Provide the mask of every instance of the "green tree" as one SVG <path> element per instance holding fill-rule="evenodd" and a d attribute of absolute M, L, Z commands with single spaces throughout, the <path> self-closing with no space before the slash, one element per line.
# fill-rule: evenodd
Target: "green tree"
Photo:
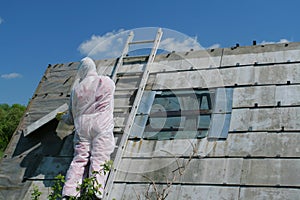
<path fill-rule="evenodd" d="M 1 154 L 5 149 L 18 125 L 20 120 L 23 115 L 26 108 L 25 106 L 18 104 L 13 104 L 11 107 L 7 104 L 0 104 L 0 150 Z"/>

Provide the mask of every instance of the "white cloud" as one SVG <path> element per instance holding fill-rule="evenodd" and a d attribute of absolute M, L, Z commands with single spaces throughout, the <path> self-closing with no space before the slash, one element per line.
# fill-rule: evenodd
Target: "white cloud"
<path fill-rule="evenodd" d="M 21 74 L 17 73 L 8 73 L 10 74 L 5 74 L 1 75 L 1 78 L 6 79 L 11 79 L 20 78 L 23 76 Z"/>
<path fill-rule="evenodd" d="M 291 42 L 290 41 L 286 39 L 279 39 L 281 40 L 277 42 L 267 41 L 262 41 L 260 44 L 259 42 L 260 45 L 271 44 L 287 43 Z"/>
<path fill-rule="evenodd" d="M 214 44 L 206 48 L 209 49 L 213 49 L 220 48 L 222 46 L 219 44 Z"/>
<path fill-rule="evenodd" d="M 118 56 L 121 54 L 125 41 L 125 39 L 128 34 L 128 32 L 123 30 L 124 29 L 121 29 L 118 31 L 109 32 L 102 36 L 92 35 L 90 39 L 80 44 L 78 48 L 81 54 L 88 56 L 100 58 L 113 58 Z"/>
<path fill-rule="evenodd" d="M 4 21 L 0 16 L 0 23 L 1 25 Z"/>
<path fill-rule="evenodd" d="M 90 39 L 80 44 L 78 49 L 82 55 L 89 56 L 95 59 L 111 58 L 115 58 L 120 56 L 124 47 L 125 42 L 128 36 L 129 31 L 125 31 L 123 29 L 107 33 L 102 36 L 92 35 Z M 184 34 L 181 34 L 180 37 L 167 37 L 161 41 L 159 49 L 164 50 L 170 52 L 174 51 L 179 52 L 190 51 L 191 49 L 196 50 L 203 49 L 197 41 L 197 38 L 185 37 L 181 36 Z M 147 48 L 152 48 L 152 44 L 148 44 L 144 45 L 134 46 L 130 48 L 130 51 L 136 51 Z M 149 31 L 144 32 L 137 30 L 143 33 L 143 39 L 149 39 L 148 35 Z M 141 35 L 136 34 L 140 37 Z"/>
<path fill-rule="evenodd" d="M 191 49 L 195 50 L 199 50 L 202 49 L 202 48 L 198 42 L 197 43 L 197 38 L 191 38 L 189 37 L 183 40 L 179 40 L 175 38 L 167 38 L 161 41 L 160 48 L 161 49 L 171 52 L 174 51 L 179 52 L 190 51 Z"/>

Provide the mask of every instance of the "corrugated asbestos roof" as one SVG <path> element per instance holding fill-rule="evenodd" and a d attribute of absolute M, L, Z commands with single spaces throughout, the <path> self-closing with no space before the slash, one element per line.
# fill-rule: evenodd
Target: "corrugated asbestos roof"
<path fill-rule="evenodd" d="M 298 199 L 300 195 L 300 150 L 299 146 L 300 140 L 300 43 L 288 43 L 284 44 L 261 45 L 172 53 L 157 56 L 151 68 L 146 91 L 185 90 L 193 88 L 213 90 L 220 88 L 228 88 L 232 90 L 232 100 L 230 110 L 213 114 L 226 114 L 230 116 L 225 140 L 210 140 L 206 138 L 191 139 L 151 140 L 131 138 L 127 141 L 121 162 L 121 166 L 117 171 L 112 190 L 107 193 L 107 199 L 145 199 L 145 195 L 156 195 L 152 188 L 148 189 L 150 180 L 154 181 L 158 189 L 163 189 L 172 177 L 172 171 L 178 168 L 178 163 L 189 163 L 182 175 L 178 175 L 169 189 L 169 199 Z M 10 143 L 0 164 L 0 199 L 29 199 L 33 185 L 37 185 L 43 193 L 43 198 L 47 197 L 49 187 L 58 173 L 65 174 L 72 157 L 72 128 L 58 123 L 50 113 L 68 102 L 78 63 L 78 62 L 48 66 Z M 115 136 L 119 143 L 134 96 L 145 60 L 140 58 L 124 58 L 124 65 L 118 73 L 118 80 L 116 84 L 115 106 Z M 98 73 L 110 75 L 116 63 L 116 59 L 96 61 Z M 33 131 L 26 132 L 27 128 L 35 124 Z M 215 119 L 214 124 L 216 133 L 219 121 Z M 197 147 L 196 152 L 192 155 L 194 149 L 192 143 Z M 42 118 L 43 124 L 35 122 Z M 114 155 L 118 149 L 117 145 Z"/>

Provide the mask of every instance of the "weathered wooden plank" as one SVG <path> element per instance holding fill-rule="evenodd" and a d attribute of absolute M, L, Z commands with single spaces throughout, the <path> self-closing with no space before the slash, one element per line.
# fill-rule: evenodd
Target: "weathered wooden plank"
<path fill-rule="evenodd" d="M 157 73 L 156 80 L 153 86 L 153 90 L 170 89 L 183 89 L 199 87 L 200 88 L 207 88 L 209 84 L 205 81 L 208 79 L 204 76 L 203 71 L 187 71 L 186 72 L 182 72 L 162 73 L 158 74 Z M 208 70 L 207 73 L 213 75 L 213 72 L 215 72 L 214 76 L 211 77 L 217 77 L 217 71 L 215 70 Z"/>
<path fill-rule="evenodd" d="M 58 94 L 62 92 L 64 93 L 68 93 L 69 92 L 72 85 L 76 76 L 76 71 L 74 70 L 66 70 L 64 71 L 59 71 L 49 72 L 46 74 L 44 76 L 39 86 L 38 92 L 37 90 L 36 93 L 37 94 L 54 93 L 58 93 Z"/>
<path fill-rule="evenodd" d="M 210 200 L 223 199 L 238 200 L 239 198 L 239 188 L 237 187 L 216 186 L 198 186 L 182 185 L 180 189 L 180 191 L 179 195 L 176 199 L 180 199 L 195 200 L 193 199 L 202 200 Z"/>
<path fill-rule="evenodd" d="M 140 77 L 133 77 L 129 79 L 130 78 L 123 79 L 120 77 L 121 78 L 117 80 L 116 86 L 116 90 L 121 89 L 126 89 L 130 88 L 128 89 L 137 88 L 138 86 L 138 84 L 140 80 Z"/>
<path fill-rule="evenodd" d="M 175 60 L 164 60 L 157 62 L 153 63 L 150 68 L 150 72 L 152 73 L 165 72 L 183 70 L 190 70 L 203 69 L 207 69 L 219 67 L 221 56 L 211 57 L 208 55 L 205 57 L 192 58 L 188 58 L 185 56 L 181 57 L 181 59 Z"/>
<path fill-rule="evenodd" d="M 49 72 L 62 71 L 62 72 L 64 71 L 77 70 L 79 63 L 80 62 L 69 62 L 71 63 L 57 64 L 51 65 L 49 69 Z"/>
<path fill-rule="evenodd" d="M 276 87 L 277 86 L 253 86 L 251 87 L 234 88 L 233 97 L 233 106 L 234 108 L 245 107 L 253 107 L 256 105 L 255 104 L 259 106 L 274 106 L 277 104 L 275 99 Z M 289 89 L 289 86 L 287 86 L 286 89 Z"/>
<path fill-rule="evenodd" d="M 69 103 L 69 101 L 70 97 L 62 96 L 54 94 L 50 94 L 46 96 L 39 96 L 33 99 L 30 104 L 29 107 L 28 113 L 26 114 L 30 115 L 34 113 L 43 113 L 51 111 L 57 108 L 63 104 L 65 103 Z"/>
<path fill-rule="evenodd" d="M 35 188 L 36 186 L 41 193 L 39 200 L 40 199 L 48 199 L 48 197 L 51 193 L 52 192 L 51 187 L 54 183 L 54 181 L 52 180 L 33 180 L 35 181 L 28 180 L 27 182 L 31 184 L 27 191 L 27 192 L 24 197 L 23 200 L 32 200 L 32 195 L 31 195 Z"/>
<path fill-rule="evenodd" d="M 98 74 L 105 75 L 111 75 L 113 69 L 116 63 L 116 59 L 109 59 L 105 60 L 95 60 L 95 62 L 97 69 Z"/>
<path fill-rule="evenodd" d="M 281 86 L 257 86 L 238 88 L 234 88 L 233 103 L 233 107 L 237 108 L 242 107 L 252 107 L 256 105 L 259 106 L 278 106 L 278 104 L 281 106 L 289 106 L 300 105 L 300 85 L 283 85 Z"/>
<path fill-rule="evenodd" d="M 300 69 L 299 64 L 289 64 L 283 65 L 276 65 L 253 67 L 254 66 L 238 67 L 226 68 L 206 70 L 186 71 L 182 72 L 162 73 L 158 73 L 153 87 L 154 90 L 165 89 L 174 89 L 197 88 L 197 87 L 204 88 L 220 87 L 229 86 L 244 85 L 267 84 L 279 84 L 296 83 L 300 83 Z"/>
<path fill-rule="evenodd" d="M 124 155 L 124 157 L 138 158 L 141 157 L 147 158 L 160 157 L 191 156 L 193 152 L 193 146 L 197 146 L 196 152 L 196 156 L 217 157 L 246 157 L 250 156 L 255 157 L 300 157 L 300 148 L 290 148 L 290 146 L 298 146 L 300 139 L 300 134 L 297 132 L 292 133 L 288 132 L 275 133 L 259 132 L 250 132 L 248 133 L 239 133 L 229 134 L 226 141 L 209 141 L 205 138 L 200 140 L 187 140 L 183 139 L 158 141 L 140 140 L 142 141 L 128 141 Z"/>
<path fill-rule="evenodd" d="M 299 63 L 297 64 L 285 64 L 270 66 L 263 66 L 255 67 L 254 81 L 258 84 L 279 84 L 296 83 L 300 83 L 300 65 Z"/>
<path fill-rule="evenodd" d="M 156 193 L 152 187 L 149 188 L 149 184 L 137 184 L 139 185 L 131 184 L 126 184 L 114 183 L 112 191 L 108 198 L 110 200 L 114 199 L 119 200 L 119 199 L 126 200 L 138 199 L 142 200 L 149 199 L 157 199 L 157 197 Z M 172 185 L 168 190 L 168 194 L 166 200 L 170 200 L 177 199 L 180 192 L 180 186 L 178 185 Z M 168 186 L 164 185 L 158 184 L 156 185 L 158 192 L 160 192 L 165 188 Z M 147 193 L 149 198 L 146 198 Z"/>
<path fill-rule="evenodd" d="M 117 127 L 123 127 L 126 120 L 127 120 L 128 114 L 120 113 L 115 113 L 114 116 L 114 126 Z"/>
<path fill-rule="evenodd" d="M 245 67 L 237 67 L 221 69 L 219 71 L 220 74 L 219 77 L 222 81 L 223 85 L 219 85 L 218 87 L 226 86 L 245 85 L 251 85 L 255 82 L 254 81 L 255 68 L 251 66 L 247 66 Z"/>
<path fill-rule="evenodd" d="M 296 105 L 300 105 L 300 85 L 291 85 L 287 86 L 282 86 L 276 87 L 275 100 L 278 103 L 276 104 L 280 103 L 281 106 L 285 106 L 292 105 L 292 106 Z"/>
<path fill-rule="evenodd" d="M 138 72 L 142 72 L 144 67 L 144 64 L 124 64 L 123 66 L 119 68 L 118 73 L 122 73 L 123 75 L 123 73 Z"/>
<path fill-rule="evenodd" d="M 299 189 L 287 188 L 263 188 L 253 187 L 249 187 L 245 188 L 243 186 L 240 190 L 239 199 L 242 200 L 256 199 L 259 200 L 267 199 L 278 200 L 298 200 L 300 196 L 300 191 Z"/>
<path fill-rule="evenodd" d="M 24 135 L 25 137 L 42 126 L 50 121 L 55 118 L 57 113 L 60 112 L 64 112 L 68 109 L 68 105 L 66 104 L 64 104 L 59 107 L 46 115 L 40 119 L 31 124 L 24 129 Z"/>
<path fill-rule="evenodd" d="M 57 175 L 62 174 L 66 174 L 67 169 L 68 169 L 72 159 L 72 157 L 43 157 L 43 158 L 35 172 L 34 172 L 32 177 L 29 177 L 30 180 L 41 179 L 54 179 Z"/>
<path fill-rule="evenodd" d="M 126 106 L 130 105 L 131 102 L 130 102 L 129 98 L 117 97 L 115 97 L 114 100 L 114 104 L 116 107 L 121 106 Z"/>
<path fill-rule="evenodd" d="M 243 158 L 219 159 L 221 158 L 212 158 L 210 159 L 196 159 L 191 161 L 184 172 L 181 182 L 184 183 L 195 183 L 216 184 L 239 184 L 242 171 Z"/>
<path fill-rule="evenodd" d="M 241 158 L 232 158 L 226 159 L 222 158 L 202 159 L 192 159 L 188 165 L 183 165 L 183 163 L 187 163 L 187 159 L 169 158 L 155 158 L 151 159 L 123 159 L 122 163 L 129 167 L 123 170 L 121 168 L 116 179 L 117 181 L 132 182 L 144 182 L 149 180 L 148 177 L 157 182 L 164 182 L 169 181 L 173 179 L 172 171 L 178 171 L 179 167 L 185 166 L 185 171 L 180 175 L 176 173 L 176 178 L 175 182 L 198 184 L 202 183 L 211 184 L 221 184 L 225 183 L 240 184 L 240 178 L 241 174 L 243 159 Z"/>
<path fill-rule="evenodd" d="M 229 131 L 242 131 L 249 130 L 250 126 L 251 115 L 248 113 L 252 112 L 248 109 L 234 109 L 232 110 L 230 126 Z"/>
<path fill-rule="evenodd" d="M 190 163 L 185 166 L 185 170 L 181 175 L 177 174 L 174 183 L 195 184 L 222 184 L 247 185 L 274 186 L 278 185 L 283 186 L 295 186 L 299 187 L 300 183 L 299 181 L 300 175 L 299 171 L 300 167 L 300 159 L 254 159 L 232 158 L 211 158 L 209 159 L 192 159 Z M 115 181 L 122 182 L 130 182 L 135 183 L 144 182 L 150 179 L 154 180 L 156 182 L 165 182 L 173 179 L 172 171 L 177 170 L 181 167 L 184 166 L 183 163 L 187 163 L 187 159 L 177 159 L 177 160 L 169 158 L 159 159 L 140 159 L 123 159 L 122 162 L 128 166 L 127 171 L 119 171 L 118 174 L 123 174 L 122 176 L 118 175 Z"/>
<path fill-rule="evenodd" d="M 215 146 L 209 150 L 205 148 L 205 141 L 200 145 L 199 150 L 204 149 L 203 151 L 208 152 L 209 157 L 219 156 L 248 157 L 246 156 L 261 157 L 295 157 L 295 158 L 300 156 L 300 148 L 289 148 L 292 146 L 298 146 L 300 139 L 300 135 L 298 132 L 290 133 L 284 133 L 286 132 L 278 133 L 256 132 L 251 133 L 233 134 L 229 134 L 227 140 L 222 142 L 217 142 Z"/>
<path fill-rule="evenodd" d="M 161 73 L 157 74 L 155 82 L 153 86 L 153 90 L 166 89 L 175 89 L 198 88 L 209 88 L 229 86 L 254 84 L 254 67 L 240 67 L 238 68 L 214 69 L 209 70 L 191 71 L 180 72 L 166 73 Z"/>
<path fill-rule="evenodd" d="M 241 184 L 254 185 L 270 185 L 293 186 L 300 186 L 300 159 L 245 159 L 243 162 L 243 169 L 241 179 Z"/>
<path fill-rule="evenodd" d="M 126 185 L 125 183 L 121 183 L 121 184 L 114 183 L 111 191 L 109 194 L 105 194 L 105 198 L 106 196 L 108 200 L 118 199 L 122 200 L 120 199 L 124 199 L 123 195 L 125 191 Z"/>
<path fill-rule="evenodd" d="M 298 118 L 300 115 L 300 107 L 281 107 L 279 108 L 270 108 L 248 109 L 233 109 L 232 114 L 230 129 L 230 131 L 246 131 L 250 130 L 255 131 L 278 131 L 282 129 L 290 131 L 300 130 L 300 122 Z"/>
<path fill-rule="evenodd" d="M 275 63 L 288 62 L 299 61 L 300 59 L 300 51 L 299 49 L 289 50 L 282 50 L 271 52 L 267 52 L 265 48 L 261 47 L 257 52 L 252 52 L 250 48 L 248 47 L 241 47 L 232 50 L 230 49 L 224 49 L 224 54 L 222 58 L 222 61 L 221 66 L 234 66 L 237 64 L 243 65 L 254 64 L 255 62 L 259 64 L 268 63 Z M 246 52 L 242 52 L 244 48 L 244 49 L 248 48 Z"/>
<path fill-rule="evenodd" d="M 10 200 L 23 199 L 22 196 L 23 198 L 26 192 L 26 189 L 29 187 L 27 183 L 23 184 L 16 185 L 12 186 L 2 187 L 0 191 L 0 199 L 3 200 Z M 27 199 L 30 200 L 30 199 L 31 198 Z"/>

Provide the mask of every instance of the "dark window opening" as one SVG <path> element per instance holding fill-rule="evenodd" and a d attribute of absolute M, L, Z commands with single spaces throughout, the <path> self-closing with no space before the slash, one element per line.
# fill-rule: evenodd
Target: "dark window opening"
<path fill-rule="evenodd" d="M 183 91 L 177 90 L 179 91 L 160 91 L 156 93 L 151 109 L 146 122 L 144 132 L 142 137 L 145 139 L 153 140 L 182 139 L 203 138 L 207 136 L 210 124 L 213 104 L 212 104 L 213 92 L 206 90 L 187 90 Z"/>

